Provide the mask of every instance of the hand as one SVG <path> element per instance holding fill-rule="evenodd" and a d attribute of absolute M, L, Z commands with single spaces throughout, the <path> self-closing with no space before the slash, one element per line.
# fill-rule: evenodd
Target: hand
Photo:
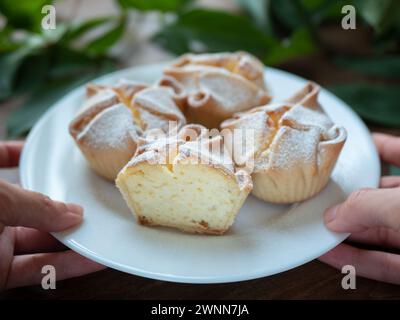
<path fill-rule="evenodd" d="M 382 177 L 380 184 L 380 189 L 363 189 L 352 193 L 346 201 L 326 211 L 324 217 L 326 226 L 332 231 L 351 233 L 348 240 L 354 243 L 360 243 L 372 245 L 388 249 L 400 249 L 400 177 Z M 345 265 L 351 265 L 355 267 L 357 275 L 372 279 L 391 283 L 400 284 L 400 254 L 396 254 L 378 250 L 366 250 L 357 248 L 346 243 L 342 243 L 318 259 L 340 270 Z M 400 166 L 400 138 L 382 134 L 374 134 L 374 140 L 382 160 L 396 166 Z"/>
<path fill-rule="evenodd" d="M 66 248 L 47 232 L 54 231 L 60 231 L 77 225 L 82 221 L 83 210 L 80 206 L 73 204 L 65 204 L 51 199 L 39 193 L 28 191 L 0 180 L 0 290 L 10 288 L 40 283 L 43 276 L 41 270 L 44 265 L 51 265 L 55 267 L 57 280 L 75 277 L 103 269 L 103 266 L 89 260 Z M 0 142 L 0 167 L 12 167 L 18 165 L 20 153 L 23 146 L 22 142 Z"/>

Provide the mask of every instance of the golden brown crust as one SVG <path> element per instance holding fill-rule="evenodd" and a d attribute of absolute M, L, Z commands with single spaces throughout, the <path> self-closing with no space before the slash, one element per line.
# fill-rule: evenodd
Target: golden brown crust
<path fill-rule="evenodd" d="M 320 86 L 313 82 L 309 81 L 305 86 L 288 99 L 286 101 L 287 103 L 302 105 L 302 106 L 314 109 L 318 109 L 319 108 L 318 97 L 320 90 Z"/>
<path fill-rule="evenodd" d="M 261 88 L 265 88 L 264 77 L 264 66 L 256 57 L 246 52 L 239 51 L 232 53 L 225 53 L 203 54 L 196 55 L 194 54 L 185 54 L 172 63 L 170 67 L 165 70 L 168 75 L 170 69 L 171 70 L 178 69 L 188 65 L 205 66 L 220 68 L 222 68 L 230 72 L 241 76 L 254 83 Z"/>
<path fill-rule="evenodd" d="M 197 234 L 219 235 L 223 235 L 228 229 L 213 229 L 208 226 L 208 223 L 203 220 L 199 221 L 192 221 L 198 226 L 190 226 L 192 227 L 186 226 L 182 226 L 178 228 L 181 231 L 186 233 Z M 137 221 L 142 225 L 152 227 L 159 227 L 166 226 L 154 222 L 154 221 L 145 216 L 141 215 L 136 215 Z M 176 228 L 178 227 L 174 226 L 172 226 Z"/>
<path fill-rule="evenodd" d="M 284 103 L 263 106 L 235 115 L 233 119 L 222 122 L 221 127 L 232 131 L 236 129 L 255 129 L 255 135 L 254 148 L 249 150 L 246 160 L 252 155 L 254 159 L 254 165 L 251 169 L 253 182 L 253 194 L 262 200 L 275 203 L 292 203 L 307 199 L 318 193 L 327 183 L 346 139 L 346 132 L 344 128 L 335 126 L 319 106 L 317 99 L 319 87 L 312 83 L 308 83 L 305 87 Z M 237 164 L 249 168 L 243 162 Z"/>
<path fill-rule="evenodd" d="M 165 88 L 147 88 L 142 84 L 126 80 L 120 80 L 115 87 L 111 87 L 89 84 L 87 90 L 89 95 L 80 111 L 70 124 L 69 129 L 71 135 L 94 171 L 109 180 L 114 180 L 121 169 L 132 157 L 136 150 L 139 138 L 152 128 L 160 128 L 164 131 L 168 130 L 168 121 L 177 121 L 178 128 L 185 123 L 185 118 L 168 94 L 171 89 Z"/>
<path fill-rule="evenodd" d="M 136 149 L 136 143 L 132 140 L 128 140 L 123 148 L 114 148 L 100 149 L 91 147 L 84 143 L 79 143 L 77 144 L 92 169 L 101 176 L 107 179 L 107 180 L 114 181 L 119 172 L 123 167 L 132 157 Z"/>
<path fill-rule="evenodd" d="M 171 87 L 175 93 L 177 102 L 181 107 L 189 122 L 198 123 L 210 128 L 218 128 L 220 123 L 237 112 L 245 111 L 256 106 L 268 103 L 271 98 L 266 90 L 263 77 L 264 73 L 263 65 L 254 56 L 241 52 L 235 53 L 209 54 L 195 55 L 189 54 L 181 57 L 165 69 L 163 78 L 158 81 L 159 85 Z"/>
<path fill-rule="evenodd" d="M 77 136 L 97 114 L 101 113 L 104 110 L 118 103 L 119 101 L 118 96 L 111 90 L 105 89 L 101 91 L 97 85 L 90 84 L 88 85 L 90 93 L 75 117 L 71 122 L 69 126 L 69 131 L 72 136 L 75 140 Z M 99 90 L 94 92 L 93 86 L 95 86 Z"/>
<path fill-rule="evenodd" d="M 320 192 L 328 182 L 332 171 L 346 139 L 346 129 L 334 125 L 324 112 L 318 102 L 319 85 L 311 82 L 283 103 L 266 104 L 271 100 L 264 83 L 264 68 L 261 62 L 246 52 L 196 55 L 189 54 L 182 56 L 165 69 L 163 77 L 152 87 L 128 81 L 122 81 L 114 87 L 92 84 L 87 85 L 87 102 L 70 126 L 70 132 L 93 169 L 103 177 L 113 181 L 118 174 L 116 184 L 140 224 L 150 226 L 161 225 L 145 214 L 130 196 L 124 177 L 138 174 L 140 166 L 166 161 L 168 165 L 161 170 L 172 170 L 173 165 L 206 163 L 207 175 L 211 169 L 216 182 L 220 179 L 219 174 L 224 177 L 222 190 L 229 184 L 229 190 L 236 190 L 239 185 L 240 201 L 234 202 L 234 218 L 249 192 L 262 200 L 275 203 L 291 203 L 305 200 Z M 256 131 L 243 158 L 232 158 L 238 137 L 225 135 L 209 138 L 203 125 L 209 128 L 220 128 L 230 133 L 237 129 L 250 129 Z M 162 225 L 176 227 L 185 232 L 219 235 L 226 232 L 232 224 L 220 229 L 211 228 L 207 221 L 199 219 L 183 225 L 163 221 Z M 163 132 L 168 132 L 168 121 L 176 121 L 181 129 L 176 134 L 154 140 L 152 129 L 161 128 Z M 110 116 L 124 118 L 129 109 L 129 124 L 109 126 L 106 120 Z M 213 145 L 222 143 L 228 150 L 229 157 L 214 152 Z M 198 134 L 194 140 L 189 136 L 188 129 L 192 129 Z M 109 134 L 97 140 L 103 129 Z M 159 151 L 168 144 L 168 154 Z M 185 126 L 186 119 L 195 124 Z M 113 130 L 113 127 L 123 127 L 123 130 Z M 249 159 L 253 159 L 252 167 L 248 165 Z M 154 181 L 160 182 L 157 174 Z M 232 143 L 229 151 L 229 138 Z M 126 109 L 120 107 L 122 102 Z"/>

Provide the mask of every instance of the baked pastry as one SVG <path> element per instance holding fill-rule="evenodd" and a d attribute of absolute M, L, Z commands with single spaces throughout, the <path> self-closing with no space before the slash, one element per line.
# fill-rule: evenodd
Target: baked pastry
<path fill-rule="evenodd" d="M 200 54 L 201 55 L 186 54 L 164 69 L 164 76 L 159 80 L 158 85 L 172 87 L 189 123 L 198 123 L 210 128 L 218 128 L 220 123 L 237 112 L 245 111 L 253 107 L 268 103 L 271 99 L 265 87 L 264 78 L 264 69 L 262 63 L 248 53 L 238 52 L 232 53 Z"/>
<path fill-rule="evenodd" d="M 141 224 L 153 226 L 158 225 L 172 227 L 188 232 L 212 234 L 223 234 L 232 225 L 236 216 L 252 187 L 250 176 L 245 170 L 235 170 L 233 162 L 228 153 L 223 148 L 223 141 L 220 135 L 209 138 L 205 127 L 198 125 L 186 125 L 177 133 L 154 139 L 144 139 L 133 158 L 121 171 L 116 179 L 116 183 L 126 202 Z"/>
<path fill-rule="evenodd" d="M 236 165 L 243 168 L 252 173 L 253 185 L 253 194 L 262 200 L 275 203 L 292 203 L 307 199 L 318 193 L 327 183 L 334 166 L 346 139 L 346 132 L 344 128 L 334 125 L 318 104 L 317 99 L 319 88 L 315 83 L 308 83 L 305 87 L 285 102 L 272 104 L 254 108 L 247 112 L 237 114 L 232 118 L 222 123 L 221 128 L 225 130 L 224 134 L 227 141 L 231 141 L 231 152 L 236 156 L 237 152 L 233 149 L 240 149 L 239 142 L 245 141 L 244 151 L 239 157 L 234 157 Z M 252 133 L 252 138 L 243 140 L 235 137 L 235 132 L 243 134 L 243 130 Z"/>
<path fill-rule="evenodd" d="M 268 104 L 270 100 L 264 81 L 264 69 L 262 63 L 252 56 L 244 52 L 210 54 L 184 55 L 166 68 L 162 77 L 153 87 L 123 79 L 114 86 L 91 84 L 87 86 L 86 99 L 79 113 L 70 125 L 70 133 L 93 169 L 107 179 L 114 180 L 129 207 L 140 223 L 145 225 L 173 227 L 188 232 L 211 234 L 223 234 L 229 229 L 249 193 L 265 201 L 276 203 L 291 203 L 308 199 L 317 193 L 326 185 L 346 139 L 345 129 L 332 123 L 318 102 L 319 86 L 311 82 L 286 101 Z M 222 128 L 217 134 L 207 128 Z"/>
<path fill-rule="evenodd" d="M 185 124 L 184 116 L 174 102 L 172 89 L 166 88 L 150 87 L 146 88 L 146 85 L 126 80 L 122 80 L 114 87 L 91 84 L 87 86 L 87 98 L 78 114 L 71 123 L 68 130 L 92 168 L 100 175 L 110 180 L 114 180 L 121 169 L 132 157 L 135 153 L 139 137 L 146 135 L 151 129 L 168 130 L 170 120 L 179 127 Z"/>

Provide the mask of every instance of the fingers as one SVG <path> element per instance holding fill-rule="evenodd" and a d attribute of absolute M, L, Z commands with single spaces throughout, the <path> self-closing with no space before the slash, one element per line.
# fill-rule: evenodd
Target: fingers
<path fill-rule="evenodd" d="M 400 167 L 400 138 L 398 137 L 380 133 L 374 133 L 373 136 L 375 144 L 378 150 L 378 152 L 383 161 Z"/>
<path fill-rule="evenodd" d="M 4 229 L 2 234 L 0 234 L 0 293 L 5 287 L 11 263 L 13 259 L 14 249 L 14 243 L 15 235 L 14 228 L 8 227 Z"/>
<path fill-rule="evenodd" d="M 395 188 L 400 187 L 400 176 L 385 176 L 381 178 L 380 185 L 381 188 Z"/>
<path fill-rule="evenodd" d="M 82 219 L 83 210 L 80 206 L 73 204 L 65 204 L 61 202 L 55 201 L 39 193 L 28 191 L 0 180 L 0 224 L 8 226 L 22 226 L 34 228 L 43 231 L 60 231 L 74 226 L 80 223 Z"/>
<path fill-rule="evenodd" d="M 66 250 L 66 247 L 49 233 L 40 231 L 34 229 L 22 227 L 16 227 L 15 230 L 15 235 L 14 254 L 16 255 L 37 253 L 44 252 L 55 252 L 63 250 Z"/>
<path fill-rule="evenodd" d="M 373 227 L 385 227 L 396 231 L 400 231 L 400 189 L 394 188 L 392 189 L 362 189 L 352 193 L 345 202 L 328 209 L 324 215 L 325 225 L 331 230 L 337 232 L 347 232 L 351 233 L 360 232 Z"/>
<path fill-rule="evenodd" d="M 20 156 L 24 143 L 23 141 L 6 141 L 0 143 L 0 167 L 4 168 L 5 167 L 14 167 L 18 166 Z"/>
<path fill-rule="evenodd" d="M 341 270 L 344 265 L 351 265 L 355 267 L 356 275 L 372 279 L 396 284 L 400 284 L 400 256 L 394 254 L 383 252 L 363 250 L 361 249 L 355 248 L 346 244 L 341 244 L 317 259 L 325 263 Z"/>
<path fill-rule="evenodd" d="M 348 238 L 349 241 L 360 243 L 379 246 L 383 247 L 397 249 L 395 248 L 400 248 L 400 233 L 387 228 L 381 227 L 376 228 L 372 228 L 361 232 L 356 233 L 352 233 Z"/>
<path fill-rule="evenodd" d="M 77 277 L 104 269 L 105 267 L 82 256 L 70 250 L 62 252 L 54 253 L 45 253 L 29 255 L 15 256 L 12 262 L 6 286 L 8 289 L 22 286 L 26 286 L 41 283 L 42 279 L 45 275 L 42 271 L 43 266 L 48 265 L 55 267 L 56 277 L 56 281 L 63 280 L 69 278 Z"/>

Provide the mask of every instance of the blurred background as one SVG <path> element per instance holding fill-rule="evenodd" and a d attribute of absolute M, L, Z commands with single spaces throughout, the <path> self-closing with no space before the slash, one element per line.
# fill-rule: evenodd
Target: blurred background
<path fill-rule="evenodd" d="M 155 0 L 0 0 L 0 137 L 15 138 L 23 137 L 46 110 L 56 101 L 71 89 L 100 75 L 120 68 L 170 59 L 185 52 L 209 52 L 243 50 L 253 53 L 267 65 L 280 68 L 318 82 L 347 102 L 368 124 L 372 130 L 400 133 L 400 0 Z M 43 5 L 54 4 L 56 11 L 56 28 L 51 31 L 42 29 Z M 346 14 L 341 12 L 344 5 L 354 5 L 356 16 L 356 29 L 343 30 L 341 21 Z"/>

